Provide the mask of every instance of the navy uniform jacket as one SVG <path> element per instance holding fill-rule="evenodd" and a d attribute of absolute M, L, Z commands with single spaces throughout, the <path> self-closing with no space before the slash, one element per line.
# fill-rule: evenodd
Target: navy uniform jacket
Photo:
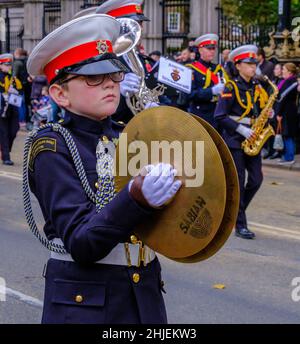
<path fill-rule="evenodd" d="M 216 107 L 216 103 L 218 99 L 216 95 L 215 97 L 212 92 L 212 87 L 218 83 L 218 79 L 215 79 L 215 83 L 212 77 L 209 83 L 207 79 L 208 73 L 212 72 L 217 75 L 218 73 L 221 77 L 225 77 L 225 73 L 223 69 L 220 65 L 212 63 L 207 63 L 201 59 L 187 66 L 192 68 L 193 72 L 192 91 L 187 100 L 191 103 L 189 108 L 190 112 L 201 117 L 214 126 L 215 126 L 214 116 L 214 112 Z M 200 70 L 197 66 L 199 62 L 204 68 Z M 206 69 L 209 72 L 205 72 Z"/>
<path fill-rule="evenodd" d="M 78 178 L 71 156 L 62 137 L 48 128 L 40 132 L 35 142 L 36 147 L 30 158 L 30 188 L 38 199 L 45 221 L 44 231 L 48 239 L 60 238 L 75 262 L 50 259 L 47 264 L 43 322 L 48 323 L 163 323 L 167 321 L 161 289 L 160 265 L 157 258 L 145 267 L 141 268 L 93 263 L 107 255 L 118 243 L 128 241 L 129 236 L 137 224 L 145 221 L 154 212 L 142 208 L 133 200 L 126 186 L 104 209 L 97 213 L 95 205 L 87 197 Z M 104 135 L 110 139 L 118 137 L 122 128 L 109 118 L 99 122 L 67 112 L 63 126 L 70 131 L 78 149 L 91 186 L 96 193 L 95 183 L 98 179 L 96 169 L 96 148 L 99 139 Z M 131 279 L 134 272 L 140 273 L 140 282 L 135 284 Z M 82 295 L 84 302 L 76 303 L 74 298 L 78 294 Z M 47 139 L 47 150 L 39 145 L 40 140 Z"/>
<path fill-rule="evenodd" d="M 222 135 L 229 148 L 241 149 L 241 144 L 245 139 L 243 136 L 236 132 L 236 130 L 239 124 L 236 120 L 230 118 L 229 116 L 236 116 L 240 117 L 246 110 L 248 113 L 244 118 L 256 118 L 267 101 L 267 95 L 266 93 L 258 82 L 253 80 L 248 83 L 240 76 L 239 76 L 232 81 L 237 85 L 237 90 L 231 83 L 227 83 L 223 93 L 219 97 L 214 116 L 218 126 L 222 130 Z M 247 91 L 251 98 L 247 98 Z M 250 127 L 250 125 L 242 124 L 243 125 Z M 248 105 L 249 107 L 249 113 L 247 110 Z"/>

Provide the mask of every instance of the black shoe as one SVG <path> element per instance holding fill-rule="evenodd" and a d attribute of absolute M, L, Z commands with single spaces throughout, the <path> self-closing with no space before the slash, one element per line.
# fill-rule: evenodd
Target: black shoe
<path fill-rule="evenodd" d="M 272 159 L 272 160 L 280 157 L 280 154 L 277 152 L 273 153 L 269 158 L 270 159 Z"/>
<path fill-rule="evenodd" d="M 3 163 L 5 165 L 11 166 L 14 165 L 14 162 L 10 160 L 4 160 Z"/>
<path fill-rule="evenodd" d="M 235 234 L 236 236 L 246 239 L 251 239 L 255 238 L 255 234 L 246 228 L 242 228 L 240 229 L 236 229 Z"/>

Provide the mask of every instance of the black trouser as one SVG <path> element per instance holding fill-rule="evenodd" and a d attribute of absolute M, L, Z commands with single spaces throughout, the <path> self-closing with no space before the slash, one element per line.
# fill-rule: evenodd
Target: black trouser
<path fill-rule="evenodd" d="M 247 155 L 240 149 L 230 149 L 237 169 L 239 181 L 240 189 L 240 200 L 238 216 L 236 224 L 236 229 L 247 228 L 246 210 L 252 199 L 260 187 L 263 181 L 262 166 L 261 158 L 260 154 L 256 156 L 252 157 Z M 247 183 L 246 181 L 246 170 L 248 173 Z"/>
<path fill-rule="evenodd" d="M 2 159 L 3 161 L 8 160 L 10 160 L 10 154 L 14 140 L 16 136 L 19 129 L 19 116 L 18 111 L 16 107 L 9 106 L 8 110 L 7 108 L 6 118 L 1 118 L 0 116 L 0 139 Z"/>

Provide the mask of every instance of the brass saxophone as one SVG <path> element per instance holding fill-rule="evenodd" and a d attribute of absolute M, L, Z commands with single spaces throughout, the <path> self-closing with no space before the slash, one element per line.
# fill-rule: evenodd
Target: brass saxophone
<path fill-rule="evenodd" d="M 268 123 L 269 115 L 270 110 L 272 109 L 278 95 L 279 91 L 276 85 L 270 81 L 270 79 L 266 76 L 263 78 L 272 86 L 273 92 L 268 101 L 266 105 L 263 109 L 260 114 L 256 119 L 254 123 L 251 128 L 256 135 L 256 140 L 251 139 L 247 139 L 242 142 L 242 148 L 246 154 L 250 156 L 254 156 L 258 155 L 267 140 L 270 136 L 275 135 L 274 130 L 270 124 L 266 125 Z"/>

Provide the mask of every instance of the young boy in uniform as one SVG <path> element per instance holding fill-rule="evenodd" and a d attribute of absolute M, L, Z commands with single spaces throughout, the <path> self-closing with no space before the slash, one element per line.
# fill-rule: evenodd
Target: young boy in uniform
<path fill-rule="evenodd" d="M 46 75 L 50 84 L 49 93 L 53 100 L 67 112 L 61 126 L 71 134 L 79 153 L 90 186 L 82 185 L 76 168 L 78 161 L 74 162 L 64 138 L 52 128 L 47 128 L 39 132 L 32 146 L 29 164 L 29 177 L 31 189 L 38 199 L 45 221 L 44 231 L 48 239 L 54 244 L 63 245 L 67 254 L 52 253 L 47 265 L 43 316 L 42 323 L 166 323 L 167 319 L 162 293 L 163 287 L 160 264 L 153 251 L 144 245 L 145 259 L 139 265 L 141 246 L 132 232 L 136 225 L 145 221 L 160 210 L 154 209 L 165 203 L 176 194 L 182 183 L 174 178 L 176 172 L 170 165 L 162 164 L 147 167 L 148 174 L 143 178 L 139 176 L 132 179 L 130 183 L 116 195 L 112 192 L 113 178 L 107 183 L 107 171 L 103 169 L 103 161 L 109 161 L 109 150 L 103 150 L 104 146 L 117 138 L 123 127 L 112 121 L 110 117 L 117 109 L 120 96 L 119 85 L 128 69 L 118 60 L 112 49 L 120 31 L 120 24 L 112 16 L 92 14 L 68 22 L 45 37 L 35 48 L 29 58 L 28 69 L 31 75 Z M 91 200 L 89 187 L 96 195 L 96 203 Z"/>

